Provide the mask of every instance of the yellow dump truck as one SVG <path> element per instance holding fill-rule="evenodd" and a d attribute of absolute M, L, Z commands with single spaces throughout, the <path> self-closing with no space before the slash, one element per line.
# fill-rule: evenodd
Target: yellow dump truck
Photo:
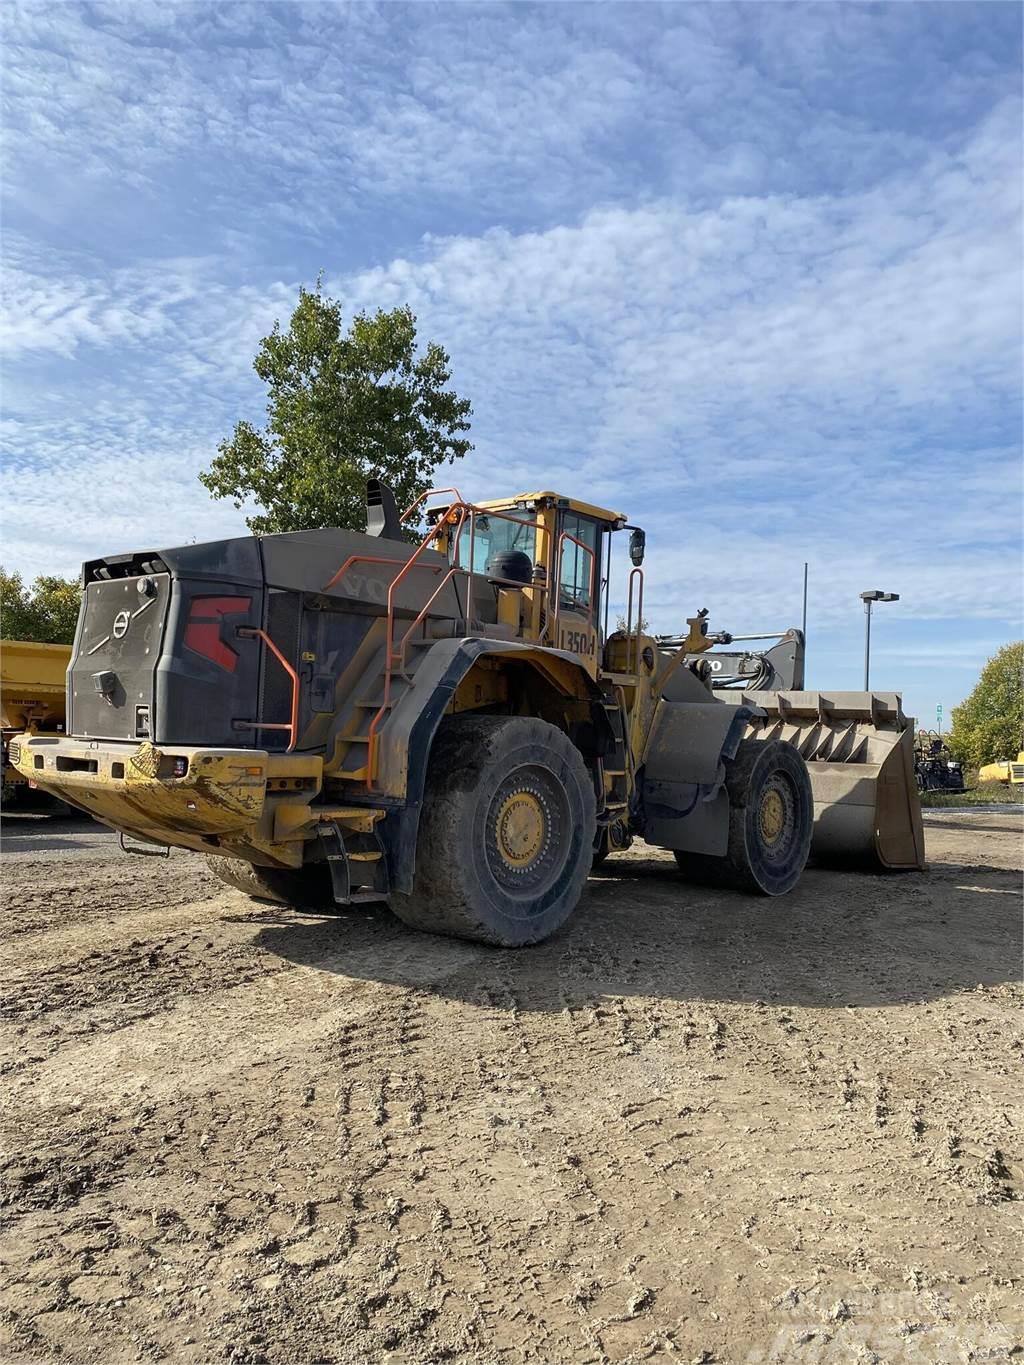
<path fill-rule="evenodd" d="M 66 674 L 72 652 L 70 645 L 0 639 L 0 720 L 2 724 L 2 780 L 6 795 L 16 800 L 23 797 L 28 789 L 28 779 L 10 764 L 8 749 L 11 736 L 24 733 L 48 735 L 63 734 L 65 727 Z"/>

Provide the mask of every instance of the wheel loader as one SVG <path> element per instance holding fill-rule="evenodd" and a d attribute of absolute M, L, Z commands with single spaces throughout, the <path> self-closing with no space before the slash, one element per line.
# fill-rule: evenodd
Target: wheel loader
<path fill-rule="evenodd" d="M 913 775 L 913 728 L 895 694 L 731 688 L 716 694 L 693 661 L 715 641 L 703 610 L 689 619 L 686 637 L 660 642 L 642 628 L 645 533 L 617 512 L 545 490 L 471 505 L 455 488 L 426 494 L 400 516 L 390 489 L 370 481 L 366 530 L 322 529 L 111 555 L 83 565 L 83 601 L 69 674 L 66 736 L 24 735 L 10 744 L 11 760 L 22 774 L 118 830 L 130 851 L 157 853 L 176 847 L 205 853 L 222 880 L 259 898 L 299 905 L 341 905 L 381 899 L 414 928 L 505 946 L 533 944 L 557 930 L 575 908 L 592 865 L 637 838 L 674 853 L 681 877 L 776 896 L 796 886 L 809 856 L 879 870 L 923 866 L 923 834 Z M 625 629 L 607 630 L 611 593 L 628 602 Z"/>

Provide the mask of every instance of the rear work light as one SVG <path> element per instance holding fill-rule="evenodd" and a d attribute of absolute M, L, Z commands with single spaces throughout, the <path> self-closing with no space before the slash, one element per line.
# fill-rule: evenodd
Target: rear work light
<path fill-rule="evenodd" d="M 225 617 L 247 614 L 251 605 L 251 597 L 237 596 L 197 596 L 192 599 L 183 642 L 186 648 L 208 659 L 226 671 L 233 673 L 236 669 L 238 654 L 222 638 L 222 628 Z"/>
<path fill-rule="evenodd" d="M 186 776 L 188 771 L 188 759 L 184 757 L 175 757 L 173 764 L 173 776 L 176 778 L 181 778 Z"/>

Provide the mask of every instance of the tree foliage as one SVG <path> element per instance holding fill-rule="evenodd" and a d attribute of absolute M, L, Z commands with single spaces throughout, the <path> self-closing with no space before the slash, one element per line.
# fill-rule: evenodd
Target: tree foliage
<path fill-rule="evenodd" d="M 31 587 L 27 588 L 18 572 L 8 572 L 0 565 L 0 635 L 7 639 L 34 641 L 48 643 L 72 643 L 74 636 L 81 598 L 81 590 L 77 581 L 53 575 L 38 576 Z"/>
<path fill-rule="evenodd" d="M 314 291 L 303 289 L 286 330 L 278 322 L 260 344 L 253 366 L 267 388 L 267 423 L 262 430 L 240 420 L 231 438 L 220 443 L 216 457 L 200 478 L 215 498 L 233 497 L 236 507 L 254 501 L 263 511 L 246 519 L 251 532 L 262 534 L 335 525 L 365 529 L 365 480 L 376 476 L 394 488 L 400 511 L 428 488 L 437 465 L 463 457 L 473 447 L 461 433 L 468 431 L 472 405 L 449 389 L 450 356 L 434 341 L 417 354 L 416 318 L 408 306 L 356 316 L 345 333 L 340 303 L 322 294 L 319 281 Z"/>
<path fill-rule="evenodd" d="M 986 664 L 973 691 L 961 705 L 953 708 L 949 745 L 952 752 L 967 765 L 975 768 L 991 762 L 1015 757 L 1024 744 L 1024 641 L 1006 644 Z"/>
<path fill-rule="evenodd" d="M 616 619 L 615 630 L 622 633 L 628 632 L 626 631 L 645 633 L 649 631 L 649 624 L 646 618 L 641 618 L 633 621 L 631 625 L 624 614 L 619 614 Z"/>

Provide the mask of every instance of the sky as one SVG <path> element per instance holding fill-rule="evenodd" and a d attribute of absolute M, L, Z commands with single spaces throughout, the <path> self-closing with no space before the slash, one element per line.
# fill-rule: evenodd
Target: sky
<path fill-rule="evenodd" d="M 258 4 L 46 4 L 4 6 L 3 10 L 2 558 L 8 570 L 73 574 L 88 556 L 245 533 L 244 513 L 211 498 L 196 478 L 240 418 L 260 422 L 266 397 L 251 364 L 259 340 L 319 275 L 346 312 L 411 303 L 422 334 L 450 351 L 454 388 L 473 402 L 472 454 L 436 478 L 479 500 L 546 486 L 624 512 L 648 530 L 646 612 L 655 631 L 676 631 L 701 606 L 716 628 L 745 634 L 800 624 L 803 563 L 809 562 L 808 685 L 825 690 L 863 686 L 863 589 L 901 593 L 873 613 L 871 685 L 904 693 L 906 708 L 930 728 L 970 691 L 986 658 L 1021 631 L 1022 182 L 1021 9 L 1015 4 Z"/>

